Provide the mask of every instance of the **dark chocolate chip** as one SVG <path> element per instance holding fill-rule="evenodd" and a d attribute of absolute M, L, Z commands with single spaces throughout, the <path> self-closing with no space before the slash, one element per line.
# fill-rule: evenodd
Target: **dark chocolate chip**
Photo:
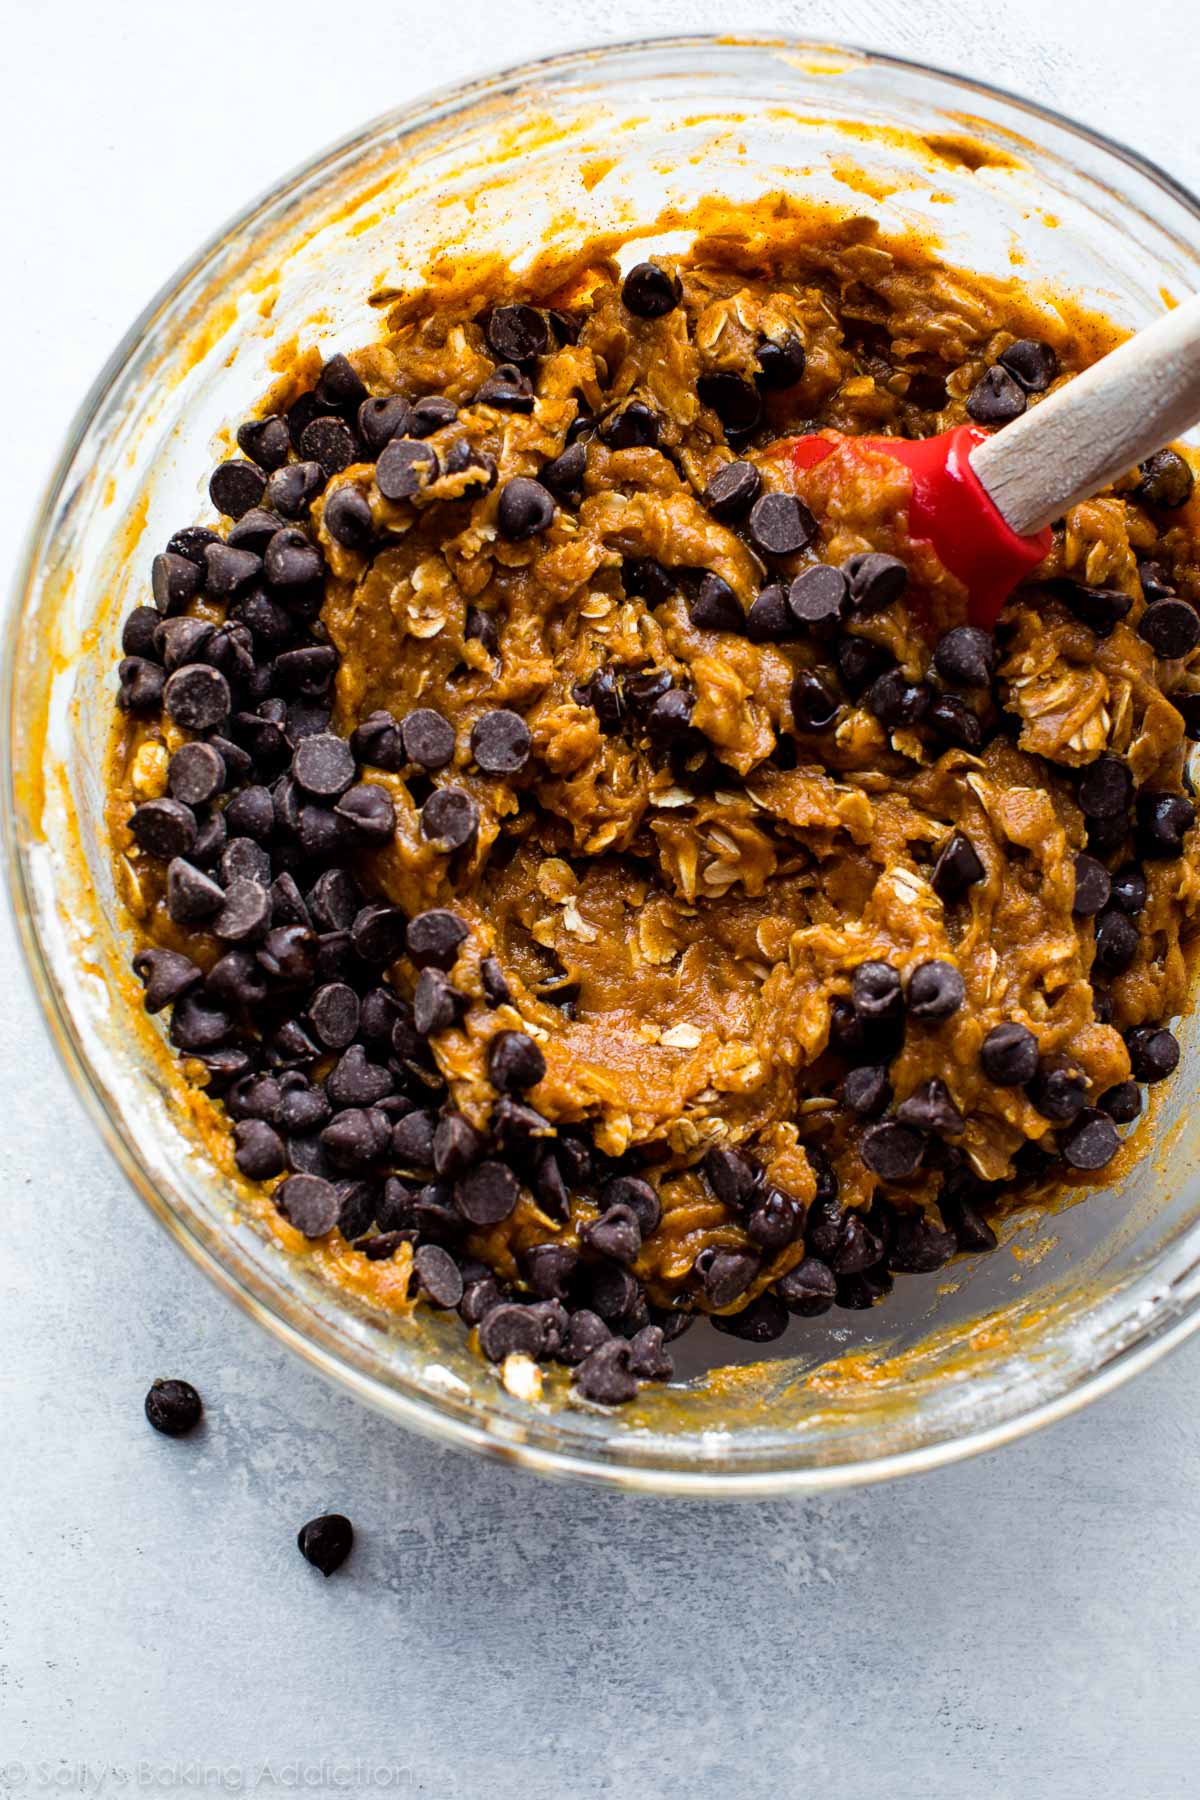
<path fill-rule="evenodd" d="M 267 1180 L 282 1173 L 286 1163 L 284 1143 L 279 1134 L 265 1120 L 249 1118 L 237 1123 L 234 1128 L 235 1162 L 241 1173 L 254 1180 Z"/>
<path fill-rule="evenodd" d="M 237 431 L 237 442 L 244 455 L 265 471 L 272 472 L 287 462 L 290 450 L 290 435 L 286 420 L 277 413 L 242 422 Z"/>
<path fill-rule="evenodd" d="M 788 606 L 797 624 L 819 639 L 827 639 L 835 635 L 847 608 L 849 592 L 847 577 L 841 570 L 825 564 L 818 564 L 803 571 L 793 582 L 788 591 Z"/>
<path fill-rule="evenodd" d="M 303 1556 L 327 1578 L 345 1561 L 353 1546 L 353 1526 L 343 1514 L 320 1515 L 302 1526 L 297 1537 L 298 1546 Z"/>
<path fill-rule="evenodd" d="M 932 699 L 931 691 L 925 683 L 910 681 L 898 667 L 886 671 L 873 682 L 865 697 L 865 702 L 868 709 L 888 731 L 905 728 L 919 722 L 928 710 Z"/>
<path fill-rule="evenodd" d="M 947 742 L 959 748 L 974 752 L 979 750 L 983 741 L 983 728 L 977 715 L 957 695 L 941 694 L 934 698 L 925 715 L 925 723 Z"/>
<path fill-rule="evenodd" d="M 268 508 L 287 518 L 298 519 L 325 484 L 325 472 L 317 461 L 304 461 L 282 467 L 274 472 L 268 479 L 264 499 Z"/>
<path fill-rule="evenodd" d="M 179 668 L 168 678 L 163 691 L 163 707 L 176 725 L 184 729 L 200 732 L 218 726 L 228 715 L 231 708 L 231 697 L 228 682 L 219 671 L 205 664 L 195 663 Z"/>
<path fill-rule="evenodd" d="M 714 474 L 702 496 L 702 503 L 713 516 L 723 521 L 736 520 L 753 504 L 761 489 L 761 476 L 755 464 L 742 460 L 734 460 L 725 464 Z"/>
<path fill-rule="evenodd" d="M 643 401 L 634 399 L 629 402 L 611 415 L 602 425 L 600 435 L 610 448 L 617 450 L 656 446 L 659 440 L 660 424 L 658 416 L 652 407 Z"/>
<path fill-rule="evenodd" d="M 391 1125 L 386 1115 L 370 1108 L 350 1107 L 339 1112 L 320 1134 L 321 1148 L 334 1166 L 352 1173 L 360 1173 L 370 1169 L 384 1158 L 391 1145 Z"/>
<path fill-rule="evenodd" d="M 1157 508 L 1172 509 L 1183 507 L 1191 497 L 1194 487 L 1194 475 L 1190 465 L 1178 452 L 1168 448 L 1157 452 L 1140 464 L 1140 481 L 1133 496 L 1143 503 Z"/>
<path fill-rule="evenodd" d="M 787 602 L 786 590 L 781 584 L 773 583 L 762 589 L 754 599 L 745 617 L 744 628 L 746 635 L 754 642 L 761 643 L 786 641 L 796 636 L 796 624 Z"/>
<path fill-rule="evenodd" d="M 1028 1090 L 1031 1103 L 1045 1117 L 1056 1122 L 1068 1122 L 1076 1116 L 1086 1104 L 1088 1082 L 1084 1071 L 1069 1058 L 1059 1053 L 1041 1058 L 1038 1071 Z"/>
<path fill-rule="evenodd" d="M 169 1436 L 181 1436 L 191 1431 L 199 1423 L 203 1410 L 201 1397 L 189 1381 L 159 1378 L 154 1380 L 145 1398 L 144 1409 L 147 1420 L 156 1431 Z"/>
<path fill-rule="evenodd" d="M 503 1030 L 492 1037 L 488 1046 L 488 1073 L 493 1085 L 502 1092 L 514 1093 L 526 1091 L 542 1080 L 546 1071 L 545 1058 L 538 1044 L 524 1032 L 513 1030 Z"/>
<path fill-rule="evenodd" d="M 846 560 L 844 568 L 850 584 L 850 607 L 856 613 L 865 617 L 880 612 L 900 598 L 906 590 L 909 578 L 907 567 L 899 558 L 880 552 L 856 553 Z"/>
<path fill-rule="evenodd" d="M 922 1164 L 925 1148 L 925 1138 L 922 1132 L 898 1120 L 885 1120 L 866 1129 L 861 1140 L 861 1158 L 869 1170 L 888 1182 L 902 1181 L 914 1176 Z"/>
<path fill-rule="evenodd" d="M 299 449 L 302 459 L 316 463 L 326 478 L 334 477 L 359 459 L 359 444 L 354 430 L 344 419 L 331 414 L 316 416 L 305 428 L 301 435 Z"/>
<path fill-rule="evenodd" d="M 440 1179 L 449 1180 L 463 1173 L 481 1159 L 487 1140 L 460 1114 L 453 1112 L 443 1112 L 436 1127 L 434 1139 L 434 1169 Z"/>
<path fill-rule="evenodd" d="M 633 1374 L 642 1379 L 669 1380 L 675 1371 L 671 1356 L 664 1350 L 665 1336 L 663 1328 L 655 1323 L 641 1328 L 628 1342 L 630 1357 L 630 1368 Z"/>
<path fill-rule="evenodd" d="M 1138 633 L 1151 647 L 1157 656 L 1164 659 L 1177 659 L 1187 656 L 1200 642 L 1200 614 L 1186 601 L 1173 598 L 1157 600 L 1147 607 L 1137 627 Z"/>
<path fill-rule="evenodd" d="M 324 505 L 322 519 L 324 526 L 334 540 L 347 549 L 362 551 L 371 540 L 374 528 L 370 505 L 364 494 L 352 485 L 344 485 L 331 494 Z"/>
<path fill-rule="evenodd" d="M 418 1033 L 426 1038 L 438 1035 L 453 1027 L 459 1020 L 465 1005 L 465 997 L 455 989 L 448 975 L 438 968 L 424 968 L 418 977 L 413 998 L 413 1022 Z"/>
<path fill-rule="evenodd" d="M 702 1250 L 696 1260 L 695 1266 L 700 1278 L 706 1298 L 712 1308 L 719 1309 L 729 1305 L 746 1291 L 759 1271 L 759 1258 L 748 1251 L 718 1248 L 714 1250 Z"/>
<path fill-rule="evenodd" d="M 747 1235 L 766 1252 L 775 1253 L 794 1241 L 801 1233 L 804 1223 L 803 1209 L 794 1197 L 775 1187 L 766 1187 L 746 1223 Z"/>
<path fill-rule="evenodd" d="M 196 835 L 196 820 L 190 806 L 175 798 L 164 797 L 145 802 L 134 810 L 129 820 L 129 828 L 139 847 L 154 857 L 166 859 L 188 855 L 193 847 Z"/>
<path fill-rule="evenodd" d="M 531 733 L 520 715 L 508 709 L 496 709 L 482 715 L 473 725 L 470 738 L 471 751 L 479 768 L 485 773 L 498 776 L 510 776 L 521 772 L 529 761 L 532 745 Z"/>
<path fill-rule="evenodd" d="M 1115 1084 L 1100 1095 L 1097 1105 L 1118 1124 L 1130 1124 L 1138 1118 L 1142 1109 L 1142 1101 L 1139 1086 L 1135 1080 L 1127 1080 Z"/>
<path fill-rule="evenodd" d="M 181 856 L 177 856 L 169 863 L 167 878 L 167 911 L 174 923 L 189 924 L 208 918 L 220 908 L 224 900 L 224 893 L 221 887 L 207 875 Z"/>
<path fill-rule="evenodd" d="M 696 386 L 701 403 L 715 412 L 726 432 L 732 438 L 743 438 L 759 424 L 762 414 L 762 401 L 758 389 L 754 384 L 731 372 L 720 372 L 700 377 Z"/>
<path fill-rule="evenodd" d="M 446 396 L 430 395 L 420 399 L 413 404 L 410 411 L 409 434 L 415 438 L 425 438 L 457 421 L 459 407 Z"/>
<path fill-rule="evenodd" d="M 434 1151 L 437 1115 L 427 1109 L 418 1109 L 403 1116 L 395 1122 L 392 1133 L 392 1153 L 400 1167 L 432 1171 L 434 1167 Z"/>
<path fill-rule="evenodd" d="M 691 716 L 695 706 L 695 695 L 680 688 L 672 687 L 660 695 L 649 708 L 645 721 L 647 734 L 656 745 L 667 747 L 682 742 L 689 732 Z"/>
<path fill-rule="evenodd" d="M 971 842 L 962 832 L 955 831 L 940 852 L 931 877 L 931 884 L 939 897 L 948 902 L 957 899 L 969 887 L 986 879 L 986 870 Z"/>
<path fill-rule="evenodd" d="M 803 669 L 795 676 L 790 697 L 794 726 L 799 733 L 821 732 L 832 723 L 840 709 L 837 696 L 813 670 Z"/>
<path fill-rule="evenodd" d="M 206 982 L 206 991 L 222 1005 L 233 1009 L 256 1007 L 268 994 L 268 978 L 255 958 L 249 951 L 236 949 L 225 952 L 210 969 Z"/>
<path fill-rule="evenodd" d="M 452 785 L 436 788 L 421 808 L 420 823 L 422 836 L 436 848 L 448 853 L 463 848 L 473 840 L 478 829 L 480 815 L 478 805 L 468 791 Z"/>
<path fill-rule="evenodd" d="M 953 628 L 941 637 L 934 652 L 935 667 L 944 679 L 955 685 L 973 689 L 987 688 L 991 682 L 995 666 L 995 645 L 991 634 L 975 626 L 964 625 Z"/>
<path fill-rule="evenodd" d="M 440 1308 L 456 1308 L 463 1297 L 464 1285 L 461 1273 L 455 1261 L 443 1247 L 426 1243 L 417 1249 L 414 1256 L 414 1266 L 420 1292 L 433 1304 Z"/>
<path fill-rule="evenodd" d="M 501 965 L 495 955 L 489 955 L 482 959 L 480 966 L 480 978 L 485 998 L 490 1006 L 497 1007 L 511 1003 L 512 995 Z"/>
<path fill-rule="evenodd" d="M 544 355 L 549 347 L 549 330 L 544 314 L 529 305 L 509 304 L 494 309 L 488 318 L 485 335 L 489 346 L 502 362 L 520 364 Z"/>
<path fill-rule="evenodd" d="M 880 1116 L 892 1102 L 892 1088 L 886 1067 L 882 1065 L 865 1064 L 848 1071 L 843 1087 L 843 1103 L 859 1117 L 870 1119 Z"/>
<path fill-rule="evenodd" d="M 1040 340 L 1019 339 L 1000 355 L 998 362 L 1020 385 L 1026 392 L 1043 392 L 1051 385 L 1058 372 L 1058 358 L 1052 346 Z"/>
<path fill-rule="evenodd" d="M 319 580 L 324 572 L 324 560 L 319 550 L 308 538 L 301 528 L 293 525 L 284 527 L 274 532 L 263 554 L 263 570 L 269 585 L 278 588 L 294 588 Z"/>
<path fill-rule="evenodd" d="M 805 374 L 807 360 L 805 346 L 802 339 L 794 333 L 788 333 L 780 340 L 762 339 L 757 348 L 759 371 L 758 380 L 763 387 L 772 390 L 786 389 L 799 383 Z"/>
<path fill-rule="evenodd" d="M 1017 1021 L 1007 1021 L 991 1029 L 984 1038 L 980 1052 L 981 1065 L 987 1078 L 997 1086 L 1006 1087 L 1024 1086 L 1035 1078 L 1039 1064 L 1038 1040 L 1033 1032 Z"/>
<path fill-rule="evenodd" d="M 582 485 L 586 470 L 586 446 L 582 440 L 569 445 L 561 454 L 543 465 L 540 469 L 538 479 L 553 494 L 561 499 L 577 494 Z"/>
<path fill-rule="evenodd" d="M 902 981 L 899 972 L 881 960 L 867 960 L 854 970 L 851 982 L 851 1001 L 860 1018 L 878 1023 L 894 1023 L 903 1018 L 905 1006 Z"/>
<path fill-rule="evenodd" d="M 369 1108 L 392 1092 L 394 1084 L 390 1071 L 368 1060 L 365 1048 L 360 1043 L 350 1043 L 325 1081 L 328 1098 L 335 1107 Z"/>
<path fill-rule="evenodd" d="M 940 1078 L 934 1077 L 923 1083 L 897 1108 L 896 1117 L 903 1123 L 937 1135 L 958 1135 L 965 1129 L 965 1121 L 961 1112 L 955 1104 L 945 1083 Z"/>
<path fill-rule="evenodd" d="M 221 464 L 214 470 L 209 483 L 209 496 L 217 510 L 230 518 L 237 519 L 262 501 L 265 485 L 263 470 L 250 461 L 232 459 Z"/>
<path fill-rule="evenodd" d="M 1005 367 L 998 364 L 988 369 L 980 380 L 971 390 L 966 401 L 966 409 L 969 416 L 978 423 L 986 425 L 1002 425 L 1020 416 L 1025 411 L 1027 402 L 1024 388 Z"/>
<path fill-rule="evenodd" d="M 178 1049 L 187 1053 L 205 1053 L 218 1047 L 232 1034 L 233 1022 L 227 1010 L 205 994 L 193 992 L 184 995 L 175 1003 L 169 1033 L 170 1042 Z"/>
<path fill-rule="evenodd" d="M 297 747 L 291 763 L 291 776 L 307 793 L 318 799 L 336 800 L 354 781 L 356 770 L 354 755 L 347 741 L 332 733 L 327 732 L 303 738 Z"/>
<path fill-rule="evenodd" d="M 1112 1160 L 1121 1144 L 1113 1120 L 1106 1111 L 1086 1106 L 1059 1136 L 1059 1150 L 1065 1162 L 1072 1168 L 1087 1172 L 1094 1172 L 1104 1167 Z"/>
<path fill-rule="evenodd" d="M 353 1041 L 359 1028 L 360 1002 L 353 988 L 344 983 L 333 982 L 324 984 L 316 990 L 309 1005 L 308 1014 L 314 1033 L 324 1047 L 331 1050 L 343 1050 Z"/>
<path fill-rule="evenodd" d="M 468 1222 L 479 1227 L 491 1226 L 509 1217 L 519 1197 L 519 1184 L 516 1176 L 506 1164 L 493 1160 L 484 1160 L 460 1177 L 455 1186 L 455 1198 L 459 1209 Z"/>
<path fill-rule="evenodd" d="M 734 591 L 721 577 L 709 571 L 702 578 L 696 597 L 688 611 L 692 624 L 703 630 L 742 633 L 745 621 L 742 609 Z"/>
<path fill-rule="evenodd" d="M 411 921 L 408 928 L 407 947 L 410 958 L 418 968 L 433 967 L 448 971 L 453 965 L 461 946 L 469 936 L 469 928 L 459 916 L 446 908 L 435 908 L 417 915 Z"/>
<path fill-rule="evenodd" d="M 1108 905 L 1112 889 L 1111 879 L 1108 871 L 1102 863 L 1085 852 L 1078 855 L 1075 860 L 1075 888 L 1073 904 L 1073 911 L 1076 916 L 1086 917 L 1098 913 Z"/>
<path fill-rule="evenodd" d="M 783 493 L 768 493 L 760 497 L 752 506 L 749 516 L 749 535 L 754 546 L 765 558 L 785 557 L 804 549 L 816 535 L 816 520 L 806 506 L 793 496 Z"/>
<path fill-rule="evenodd" d="M 1194 804 L 1184 794 L 1152 792 L 1139 794 L 1137 804 L 1137 843 L 1143 857 L 1158 859 L 1173 859 L 1182 856 L 1185 836 L 1195 822 Z"/>
<path fill-rule="evenodd" d="M 887 1255 L 888 1266 L 892 1271 L 908 1273 L 931 1273 L 943 1267 L 958 1250 L 957 1239 L 952 1232 L 938 1229 L 923 1213 L 903 1213 L 896 1219 Z"/>
<path fill-rule="evenodd" d="M 702 1166 L 705 1176 L 717 1199 L 731 1210 L 741 1212 L 750 1208 L 756 1198 L 758 1173 L 755 1165 L 743 1152 L 728 1146 L 715 1146 L 706 1153 Z"/>
<path fill-rule="evenodd" d="M 231 881 L 225 892 L 222 906 L 211 921 L 211 929 L 221 940 L 232 943 L 241 943 L 255 939 L 264 932 L 271 918 L 271 901 L 268 891 L 256 880 L 239 876 Z"/>
<path fill-rule="evenodd" d="M 586 1245 L 600 1255 L 622 1264 L 630 1264 L 635 1261 L 641 1247 L 642 1235 L 638 1219 L 629 1207 L 618 1205 L 609 1207 L 593 1222 L 583 1227 L 581 1235 Z"/>
<path fill-rule="evenodd" d="M 332 809 L 340 826 L 342 839 L 353 846 L 376 846 L 389 843 L 394 835 L 396 827 L 395 805 L 389 792 L 377 783 L 361 782 L 349 787 Z"/>
<path fill-rule="evenodd" d="M 376 467 L 376 483 L 380 493 L 390 501 L 412 500 L 437 478 L 439 467 L 438 457 L 432 446 L 421 440 L 394 437 L 381 451 Z"/>
<path fill-rule="evenodd" d="M 675 273 L 653 262 L 643 261 L 631 268 L 625 277 L 622 286 L 622 300 L 627 310 L 636 316 L 647 319 L 658 318 L 674 310 L 682 300 L 682 288 L 679 278 Z"/>
<path fill-rule="evenodd" d="M 436 771 L 446 766 L 453 758 L 456 739 L 454 727 L 442 714 L 431 708 L 422 708 L 409 713 L 399 725 L 399 734 L 403 752 L 407 759 L 429 771 Z M 389 715 L 371 715 L 376 719 Z M 385 763 L 378 766 L 390 766 Z"/>
<path fill-rule="evenodd" d="M 403 951 L 405 939 L 405 917 L 400 908 L 381 903 L 373 903 L 364 907 L 356 914 L 351 927 L 351 934 L 355 950 L 366 962 L 376 965 L 385 965 L 393 961 Z"/>
<path fill-rule="evenodd" d="M 778 1281 L 774 1290 L 789 1312 L 801 1317 L 814 1317 L 828 1311 L 834 1303 L 836 1292 L 836 1282 L 832 1271 L 825 1263 L 809 1255 Z"/>
<path fill-rule="evenodd" d="M 170 551 L 154 557 L 151 568 L 151 582 L 155 607 L 161 616 L 179 615 L 200 590 L 203 569 L 193 560 Z"/>
<path fill-rule="evenodd" d="M 1126 1040 L 1133 1075 L 1137 1081 L 1153 1084 L 1167 1078 L 1177 1068 L 1180 1058 L 1180 1047 L 1173 1033 L 1164 1028 L 1142 1026 L 1130 1032 Z"/>
<path fill-rule="evenodd" d="M 1085 769 L 1080 779 L 1077 794 L 1079 805 L 1087 818 L 1097 820 L 1105 820 L 1124 815 L 1133 801 L 1134 779 L 1128 764 L 1113 752 L 1104 752 Z"/>
<path fill-rule="evenodd" d="M 143 948 L 133 955 L 132 968 L 144 987 L 143 1005 L 148 1013 L 155 1014 L 197 986 L 203 978 L 203 971 L 185 955 L 166 948 Z"/>
<path fill-rule="evenodd" d="M 1145 907 L 1148 896 L 1148 884 L 1144 872 L 1134 863 L 1125 864 L 1112 878 L 1111 889 L 1112 903 L 1126 914 L 1137 914 Z"/>
<path fill-rule="evenodd" d="M 908 986 L 908 1008 L 912 1017 L 929 1022 L 940 1022 L 950 1017 L 960 1009 L 965 1000 L 965 985 L 960 971 L 947 961 L 935 959 L 918 965 L 911 974 Z"/>
<path fill-rule="evenodd" d="M 542 1298 L 565 1299 L 579 1261 L 578 1252 L 567 1244 L 547 1243 L 533 1246 L 524 1253 L 523 1264 L 525 1273 L 533 1292 Z M 596 1342 L 604 1341 L 609 1335 L 607 1327 L 602 1327 L 602 1335 Z"/>
<path fill-rule="evenodd" d="M 498 528 L 503 536 L 511 541 L 523 541 L 544 533 L 552 523 L 557 509 L 553 495 L 539 482 L 531 478 L 519 476 L 508 480 L 500 491 L 497 515 Z"/>

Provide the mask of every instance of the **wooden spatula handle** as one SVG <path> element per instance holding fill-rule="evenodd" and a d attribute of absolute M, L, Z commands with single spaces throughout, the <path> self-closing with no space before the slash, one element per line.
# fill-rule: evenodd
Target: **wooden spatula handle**
<path fill-rule="evenodd" d="M 970 465 L 1011 527 L 1020 535 L 1030 535 L 1059 518 L 1072 504 L 1089 497 L 1200 420 L 1200 294 L 1163 316 L 975 449 Z"/>

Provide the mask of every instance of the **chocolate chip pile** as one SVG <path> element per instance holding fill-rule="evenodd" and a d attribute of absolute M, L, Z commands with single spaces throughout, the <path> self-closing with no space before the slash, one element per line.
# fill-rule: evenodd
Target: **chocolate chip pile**
<path fill-rule="evenodd" d="M 398 1275 L 402 1298 L 458 1311 L 487 1359 L 564 1363 L 582 1399 L 617 1404 L 673 1370 L 666 1344 L 704 1311 L 723 1332 L 766 1344 L 795 1316 L 873 1305 L 905 1273 L 995 1245 L 995 1211 L 1050 1181 L 1099 1175 L 1142 1106 L 1139 1086 L 1171 1074 L 1199 884 L 1183 740 L 1200 732 L 1196 542 L 1188 462 L 1169 450 L 1061 525 L 1043 579 L 1015 597 L 995 636 L 962 621 L 963 593 L 906 540 L 885 481 L 814 471 L 803 493 L 788 489 L 771 446 L 801 428 L 924 435 L 968 417 L 1001 426 L 1063 377 L 1053 344 L 956 314 L 937 268 L 887 276 L 850 241 L 792 275 L 657 264 L 593 271 L 571 294 L 404 315 L 385 350 L 333 356 L 266 415 L 246 420 L 208 488 L 222 526 L 185 526 L 152 561 L 152 599 L 124 621 L 114 835 L 142 940 L 132 965 L 189 1073 L 224 1108 L 238 1166 L 301 1238 Z M 863 325 L 861 292 L 874 281 L 879 317 Z"/>

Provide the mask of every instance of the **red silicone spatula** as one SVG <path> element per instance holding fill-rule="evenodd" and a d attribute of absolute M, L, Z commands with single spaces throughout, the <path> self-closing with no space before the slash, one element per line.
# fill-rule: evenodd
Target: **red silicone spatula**
<path fill-rule="evenodd" d="M 1048 554 L 1051 522 L 1200 420 L 1200 298 L 1198 294 L 1156 321 L 993 436 L 970 425 L 924 440 L 846 438 L 829 431 L 781 441 L 775 450 L 782 464 L 801 474 L 840 447 L 849 456 L 865 447 L 901 461 L 912 472 L 909 535 L 929 541 L 943 564 L 968 588 L 970 619 L 990 629 L 1012 589 Z"/>

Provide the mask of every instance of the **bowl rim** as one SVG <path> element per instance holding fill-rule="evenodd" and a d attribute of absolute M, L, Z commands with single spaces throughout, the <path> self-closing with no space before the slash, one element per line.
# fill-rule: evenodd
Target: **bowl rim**
<path fill-rule="evenodd" d="M 826 1493 L 944 1467 L 1015 1441 L 1111 1392 L 1200 1330 L 1200 1287 L 1172 1308 L 1169 1290 L 1152 1303 L 1135 1336 L 1069 1387 L 1006 1419 L 917 1447 L 828 1465 L 751 1469 L 615 1460 L 494 1435 L 484 1426 L 443 1409 L 432 1395 L 407 1392 L 347 1362 L 295 1326 L 265 1295 L 252 1290 L 167 1201 L 106 1104 L 69 1010 L 58 990 L 38 929 L 17 790 L 14 693 L 17 628 L 40 573 L 42 544 L 59 510 L 69 472 L 92 425 L 135 351 L 176 296 L 234 239 L 292 190 L 386 133 L 398 135 L 518 86 L 575 69 L 593 71 L 630 54 L 653 52 L 779 51 L 835 58 L 925 76 L 967 94 L 987 96 L 1104 152 L 1167 194 L 1200 224 L 1200 198 L 1154 161 L 1104 133 L 1004 87 L 914 59 L 845 42 L 804 38 L 785 33 L 666 33 L 606 40 L 503 66 L 428 90 L 368 121 L 293 168 L 240 209 L 164 282 L 118 341 L 76 409 L 28 528 L 10 587 L 0 658 L 0 702 L 5 720 L 0 742 L 0 834 L 5 856 L 5 884 L 28 979 L 59 1062 L 118 1167 L 152 1214 L 216 1286 L 302 1361 L 370 1407 L 428 1437 L 539 1473 L 635 1492 L 684 1497 L 736 1498 Z"/>

